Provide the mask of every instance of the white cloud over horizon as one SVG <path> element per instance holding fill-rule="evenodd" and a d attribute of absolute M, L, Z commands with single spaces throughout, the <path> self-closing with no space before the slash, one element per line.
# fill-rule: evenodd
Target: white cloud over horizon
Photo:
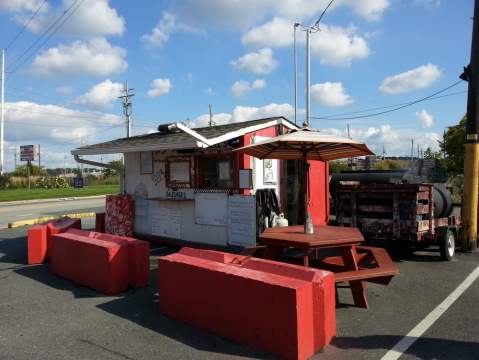
<path fill-rule="evenodd" d="M 102 108 L 107 107 L 111 107 L 113 102 L 120 96 L 123 89 L 123 84 L 115 82 L 113 82 L 109 79 L 95 85 L 89 89 L 86 93 L 75 98 L 73 102 L 77 104 L 94 107 Z"/>
<path fill-rule="evenodd" d="M 262 89 L 266 87 L 266 81 L 263 79 L 257 79 L 251 82 L 244 80 L 235 81 L 231 87 L 231 90 L 234 96 L 240 98 L 245 96 L 251 92 L 255 90 L 257 90 Z"/>
<path fill-rule="evenodd" d="M 32 70 L 35 75 L 47 77 L 55 77 L 81 75 L 106 76 L 125 71 L 128 65 L 125 59 L 126 55 L 126 49 L 112 45 L 104 38 L 94 38 L 87 41 L 78 40 L 66 45 L 62 44 L 48 49 L 39 53 L 35 58 L 32 65 Z"/>
<path fill-rule="evenodd" d="M 433 126 L 434 124 L 434 117 L 430 114 L 424 109 L 420 110 L 422 111 L 416 112 L 416 116 L 419 120 L 423 128 L 429 128 Z"/>
<path fill-rule="evenodd" d="M 242 70 L 255 74 L 260 75 L 265 75 L 269 74 L 275 70 L 278 66 L 278 62 L 274 59 L 273 55 L 273 51 L 269 48 L 263 48 L 255 52 L 251 52 L 244 55 L 236 60 L 231 61 L 231 64 L 235 69 Z"/>
<path fill-rule="evenodd" d="M 261 1 L 253 0 L 180 0 L 173 4 L 172 9 L 187 21 L 197 25 L 210 26 L 214 25 L 225 26 L 242 29 L 252 26 L 269 16 L 273 17 L 276 16 L 292 19 L 299 21 L 311 19 L 320 14 L 328 4 L 330 0 L 265 0 Z M 349 7 L 356 14 L 368 21 L 375 21 L 380 19 L 385 11 L 390 5 L 389 0 L 337 0 L 332 5 L 329 11 L 342 7 Z"/>
<path fill-rule="evenodd" d="M 32 16 L 32 12 L 37 9 L 23 9 L 29 10 L 15 16 L 15 20 L 20 24 L 28 23 L 28 29 L 35 33 L 40 33 L 47 30 L 66 10 L 67 12 L 65 16 L 69 16 L 66 22 L 62 26 L 58 28 L 57 33 L 61 35 L 76 36 L 104 36 L 113 35 L 122 36 L 125 30 L 125 20 L 110 4 L 110 0 L 85 0 L 77 7 L 73 0 L 62 0 L 61 5 L 56 7 L 48 6 L 49 10 L 44 6 L 41 12 L 30 21 L 26 22 Z M 19 0 L 13 0 L 18 2 Z"/>
<path fill-rule="evenodd" d="M 336 26 L 321 24 L 321 31 L 311 34 L 311 49 L 313 54 L 316 55 L 321 63 L 336 66 L 349 66 L 353 60 L 357 60 L 367 58 L 370 54 L 370 50 L 365 36 L 359 35 L 356 28 L 352 26 L 345 28 L 340 26 Z M 268 47 L 276 47 L 280 48 L 292 46 L 294 40 L 293 33 L 293 27 L 294 21 L 283 18 L 276 17 L 269 21 L 257 27 L 252 28 L 242 36 L 242 42 L 245 46 Z M 304 35 L 302 31 L 298 31 L 297 40 L 300 45 L 305 43 Z"/>
<path fill-rule="evenodd" d="M 176 16 L 168 12 L 164 11 L 161 17 L 156 26 L 152 29 L 151 33 L 142 35 L 141 40 L 146 46 L 154 48 L 158 48 L 163 46 L 169 39 L 171 34 L 175 32 L 184 32 L 195 33 L 199 32 L 199 30 L 178 22 Z"/>
<path fill-rule="evenodd" d="M 148 90 L 147 95 L 151 98 L 158 97 L 169 93 L 172 87 L 171 81 L 168 78 L 164 79 L 159 78 L 154 80 L 153 81 L 150 86 L 150 90 Z"/>
<path fill-rule="evenodd" d="M 311 86 L 311 95 L 314 100 L 319 104 L 323 106 L 334 107 L 338 107 L 347 105 L 353 103 L 353 100 L 350 95 L 348 95 L 342 83 L 340 82 L 327 82 L 323 83 L 315 84 Z"/>
<path fill-rule="evenodd" d="M 379 86 L 379 90 L 383 93 L 391 95 L 405 93 L 425 88 L 430 86 L 442 76 L 442 72 L 437 65 L 429 63 L 398 74 L 386 77 Z"/>

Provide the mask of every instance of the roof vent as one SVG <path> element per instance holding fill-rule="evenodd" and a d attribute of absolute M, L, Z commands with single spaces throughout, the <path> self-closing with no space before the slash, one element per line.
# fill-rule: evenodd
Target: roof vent
<path fill-rule="evenodd" d="M 177 128 L 177 123 L 170 123 L 166 124 L 163 124 L 159 125 L 157 129 L 160 134 L 168 134 L 181 132 L 181 130 Z"/>

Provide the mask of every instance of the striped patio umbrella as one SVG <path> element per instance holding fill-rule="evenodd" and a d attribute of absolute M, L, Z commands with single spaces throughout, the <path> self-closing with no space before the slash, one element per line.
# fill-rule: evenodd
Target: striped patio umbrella
<path fill-rule="evenodd" d="M 275 137 L 236 149 L 234 150 L 261 159 L 304 160 L 304 168 L 303 185 L 305 200 L 305 233 L 307 229 L 306 223 L 309 218 L 309 191 L 308 176 L 309 168 L 306 160 L 315 160 L 326 161 L 374 154 L 364 143 L 345 138 L 322 134 L 317 131 L 305 128 Z"/>

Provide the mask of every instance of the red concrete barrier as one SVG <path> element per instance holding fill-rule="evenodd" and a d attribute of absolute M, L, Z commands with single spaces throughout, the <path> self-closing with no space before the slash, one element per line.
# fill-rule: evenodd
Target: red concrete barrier
<path fill-rule="evenodd" d="M 28 264 L 41 264 L 47 260 L 47 227 L 44 225 L 38 225 L 31 227 L 28 231 L 28 238 L 27 242 L 28 254 Z"/>
<path fill-rule="evenodd" d="M 56 234 L 64 232 L 71 228 L 81 229 L 81 219 L 64 218 L 59 220 L 50 221 L 44 224 L 34 226 L 28 230 L 28 264 L 39 264 L 45 262 L 49 257 L 49 250 L 52 246 L 52 236 Z"/>
<path fill-rule="evenodd" d="M 109 234 L 72 229 L 71 229 L 66 232 L 91 238 L 100 239 L 98 240 L 113 242 L 126 247 L 128 254 L 128 281 L 129 285 L 136 288 L 149 286 L 150 274 L 149 251 L 149 244 L 148 242 L 129 237 L 125 237 Z"/>
<path fill-rule="evenodd" d="M 46 224 L 47 228 L 47 256 L 49 259 L 49 253 L 53 245 L 53 236 L 57 234 L 63 233 L 72 228 L 77 229 L 81 229 L 81 219 L 65 217 L 57 220 L 48 221 Z"/>
<path fill-rule="evenodd" d="M 95 216 L 95 231 L 98 232 L 104 233 L 105 231 L 105 213 L 96 213 Z"/>
<path fill-rule="evenodd" d="M 104 241 L 86 237 L 70 232 L 58 234 L 53 236 L 54 245 L 50 250 L 51 268 L 54 273 L 77 283 L 94 289 L 107 294 L 117 294 L 127 289 L 128 285 L 128 259 L 125 247 L 114 242 Z"/>
<path fill-rule="evenodd" d="M 158 272 L 159 300 L 160 311 L 166 315 L 214 333 L 288 359 L 307 359 L 329 343 L 336 333 L 334 274 L 330 272 L 288 264 L 212 251 L 184 248 L 178 253 L 160 258 Z"/>

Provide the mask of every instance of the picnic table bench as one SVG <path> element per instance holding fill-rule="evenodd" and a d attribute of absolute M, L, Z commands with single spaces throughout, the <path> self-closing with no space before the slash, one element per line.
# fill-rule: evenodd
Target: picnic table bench
<path fill-rule="evenodd" d="M 260 235 L 259 240 L 266 245 L 264 257 L 276 261 L 281 255 L 284 248 L 297 248 L 303 250 L 303 265 L 308 267 L 311 255 L 313 255 L 318 266 L 323 269 L 333 271 L 335 275 L 335 282 L 349 282 L 355 305 L 364 308 L 368 307 L 365 291 L 365 281 L 387 285 L 394 275 L 398 274 L 397 267 L 384 249 L 364 246 L 359 245 L 365 240 L 357 228 L 352 228 L 328 226 L 319 226 L 314 228 L 314 234 L 305 234 L 302 226 L 268 228 Z M 341 255 L 320 258 L 318 253 L 325 249 L 335 249 Z"/>

